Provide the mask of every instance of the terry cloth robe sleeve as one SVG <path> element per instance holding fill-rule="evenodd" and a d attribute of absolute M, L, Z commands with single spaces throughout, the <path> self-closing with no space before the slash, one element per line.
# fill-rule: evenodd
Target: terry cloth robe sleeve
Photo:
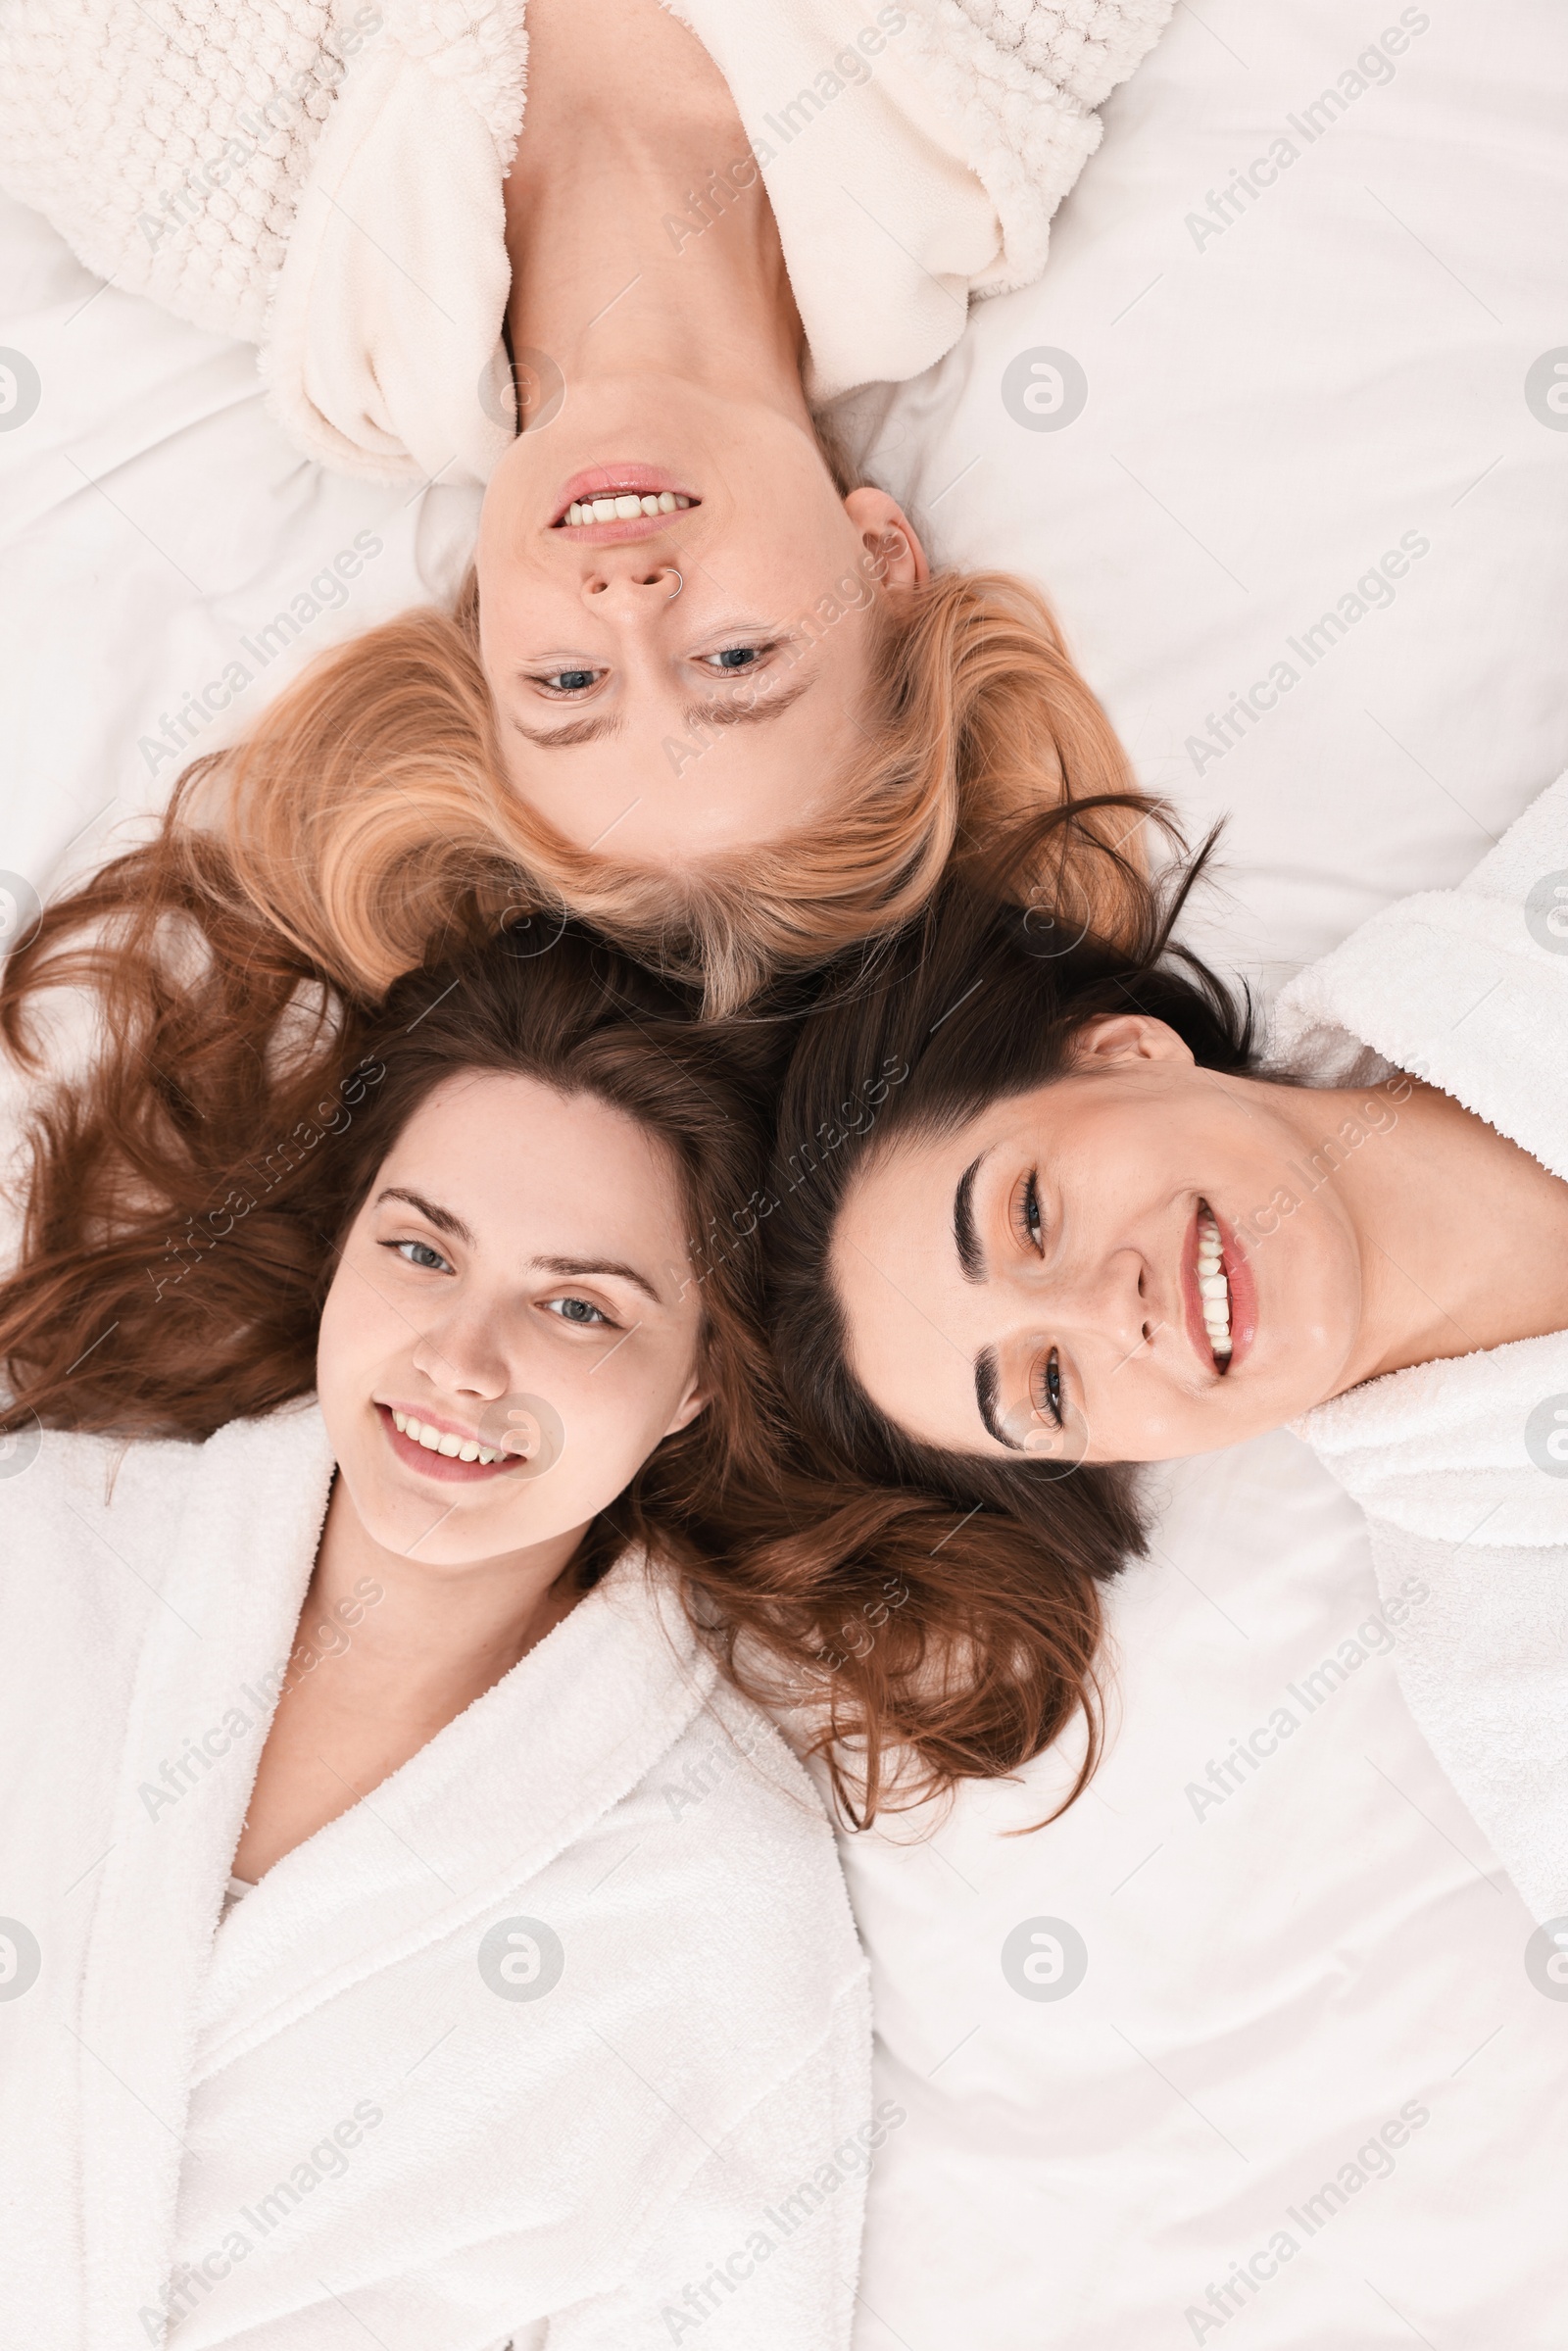
<path fill-rule="evenodd" d="M 1400 1637 L 1399 1673 L 1412 1712 L 1539 1920 L 1568 1914 L 1568 1332 L 1423 1364 L 1365 1384 L 1308 1413 L 1297 1427 L 1367 1513 L 1376 1572 L 1385 1596 L 1416 1597 Z M 1568 1181 L 1568 775 L 1539 797 L 1458 889 L 1417 895 L 1384 910 L 1284 990 L 1275 1010 L 1274 1047 L 1282 1061 L 1326 1086 L 1369 1085 L 1403 1069 L 1442 1089 Z"/>
<path fill-rule="evenodd" d="M 858 15 L 829 0 L 668 0 L 723 72 L 766 184 L 810 353 L 807 391 L 819 406 L 865 381 L 906 381 L 931 366 L 960 338 L 971 299 L 1033 282 L 1046 267 L 1050 220 L 1102 135 L 1096 108 L 1136 69 L 1169 20 L 1173 0 L 905 0 Z M 697 211 L 670 219 L 671 234 L 701 227 Z"/>
<path fill-rule="evenodd" d="M 51 1436 L 7 1483 L 0 1532 L 0 1832 L 12 1991 L 0 2000 L 0 2192 L 7 2324 L 21 2341 L 54 2350 L 331 2351 L 366 2332 L 391 2351 L 533 2351 L 551 2339 L 664 2342 L 665 2259 L 728 2256 L 730 2221 L 775 2205 L 830 2160 L 843 2171 L 827 2229 L 801 2230 L 777 2276 L 704 2333 L 747 2351 L 844 2351 L 863 2180 L 843 2141 L 871 2133 L 867 1984 L 828 1825 L 809 1784 L 769 1724 L 720 1681 L 663 1582 L 628 1557 L 526 1658 L 368 1797 L 285 1856 L 218 1923 L 263 1739 L 299 1623 L 333 1469 L 320 1415 L 313 1405 L 228 1428 L 199 1448 Z"/>
<path fill-rule="evenodd" d="M 0 35 L 0 181 L 47 215 L 88 266 L 207 327 L 256 339 L 282 421 L 307 452 L 334 468 L 384 478 L 486 480 L 514 428 L 510 376 L 499 335 L 509 288 L 502 189 L 522 120 L 526 50 L 523 0 L 176 0 L 154 12 L 137 0 L 13 0 Z M 1032 281 L 1045 267 L 1050 220 L 1102 135 L 1097 110 L 1158 39 L 1174 0 L 906 0 L 847 13 L 838 0 L 668 0 L 723 72 L 765 180 L 808 343 L 808 392 L 820 404 L 864 381 L 907 379 L 936 362 L 960 336 L 971 298 Z M 665 223 L 677 244 L 710 218 L 699 209 Z"/>

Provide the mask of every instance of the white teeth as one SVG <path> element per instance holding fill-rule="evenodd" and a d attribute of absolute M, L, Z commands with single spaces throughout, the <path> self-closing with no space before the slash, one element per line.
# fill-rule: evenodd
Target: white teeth
<path fill-rule="evenodd" d="M 1227 1359 L 1232 1351 L 1230 1333 L 1230 1292 L 1223 1265 L 1223 1249 L 1216 1224 L 1208 1212 L 1200 1211 L 1197 1258 L 1198 1283 L 1205 1331 L 1216 1359 Z"/>
<path fill-rule="evenodd" d="M 688 509 L 693 501 L 686 495 L 666 491 L 657 494 L 612 493 L 597 495 L 590 500 L 574 502 L 569 506 L 564 519 L 566 527 L 575 527 L 616 519 L 652 516 Z"/>
<path fill-rule="evenodd" d="M 503 1457 L 500 1449 L 483 1446 L 475 1440 L 466 1440 L 453 1433 L 440 1431 L 421 1423 L 415 1417 L 394 1408 L 392 1415 L 395 1427 L 423 1448 L 467 1463 L 490 1464 Z"/>

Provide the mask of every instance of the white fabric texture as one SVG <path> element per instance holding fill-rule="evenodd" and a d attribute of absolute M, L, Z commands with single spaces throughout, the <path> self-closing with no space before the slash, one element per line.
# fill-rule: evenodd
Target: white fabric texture
<path fill-rule="evenodd" d="M 176 2350 L 324 2351 L 364 2332 L 393 2351 L 485 2351 L 510 2333 L 528 2351 L 624 2351 L 670 2341 L 669 2307 L 713 2344 L 818 2351 L 847 2343 L 870 2125 L 865 1974 L 820 1801 L 775 1732 L 718 1680 L 670 1596 L 628 1558 L 501 1682 L 373 1792 L 275 1863 L 219 1924 L 233 1852 L 324 1516 L 332 1463 L 318 1410 L 303 1405 L 188 1446 L 52 1436 L 7 1486 L 0 1553 L 7 1640 L 0 1723 L 0 1830 L 11 1943 L 19 1921 L 42 1960 L 36 1982 L 1 2010 L 0 2183 L 8 2328 L 40 2351 L 128 2351 L 158 2338 L 166 2304 Z M 693 2304 L 682 2297 L 728 2261 L 728 2281 Z"/>
<path fill-rule="evenodd" d="M 526 52 L 523 0 L 183 0 L 156 18 L 133 0 L 13 0 L 0 49 L 0 183 L 50 218 L 89 267 L 204 327 L 256 340 L 286 429 L 322 463 L 376 478 L 485 480 L 513 432 L 499 338 L 509 285 L 501 184 L 522 122 Z M 1158 38 L 1174 0 L 907 0 L 861 14 L 835 0 L 681 0 L 676 9 L 725 73 L 768 188 L 811 355 L 807 388 L 822 403 L 864 381 L 915 376 L 959 339 L 971 296 L 1029 282 L 1044 269 L 1050 218 L 1101 137 L 1096 108 Z"/>
<path fill-rule="evenodd" d="M 922 372 L 960 339 L 971 299 L 1033 282 L 1046 267 L 1050 220 L 1102 135 L 1097 108 L 1139 65 L 1166 25 L 1174 0 L 906 0 L 862 13 L 837 0 L 666 0 L 720 66 L 762 170 L 811 356 L 807 390 L 821 404 L 870 380 L 905 381 Z"/>
<path fill-rule="evenodd" d="M 1359 1386 L 1303 1417 L 1298 1430 L 1366 1511 L 1380 1589 L 1393 1593 L 1415 1576 L 1433 1590 L 1400 1655 L 1412 1710 L 1541 1922 L 1568 1914 L 1568 1439 L 1556 1432 L 1553 1398 L 1568 1432 L 1568 1331 L 1412 1367 Z M 1527 809 L 1458 889 L 1420 894 L 1375 916 L 1284 990 L 1275 1007 L 1274 1051 L 1319 1084 L 1356 1084 L 1402 1068 L 1437 1086 L 1568 1181 L 1568 774 Z"/>

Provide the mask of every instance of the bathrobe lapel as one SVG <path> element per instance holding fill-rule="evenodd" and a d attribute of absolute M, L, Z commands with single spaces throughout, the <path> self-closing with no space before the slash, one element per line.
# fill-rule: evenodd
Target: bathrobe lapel
<path fill-rule="evenodd" d="M 232 1911 L 221 1932 L 200 2002 L 193 2081 L 204 2082 L 323 2003 L 468 1926 L 555 1860 L 644 1779 L 704 1705 L 717 1678 L 675 1602 L 629 1557 L 516 1667 L 369 1795 L 282 1858 Z"/>
<path fill-rule="evenodd" d="M 219 1927 L 223 1892 L 319 1540 L 334 1466 L 318 1409 L 310 1405 L 222 1430 L 203 1448 L 169 1542 L 168 1568 L 134 1676 L 108 1856 L 86 1948 L 80 2043 L 87 2338 L 97 2351 L 125 2351 L 154 2339 L 177 2228 L 179 2178 L 192 2090 L 320 2005 L 466 1927 L 558 1857 L 645 1778 L 709 1699 L 717 1676 L 670 1593 L 629 1557 L 526 1658 L 386 1783 L 277 1863 Z"/>
<path fill-rule="evenodd" d="M 318 1413 L 309 1405 L 222 1430 L 205 1445 L 170 1539 L 169 1565 L 134 1680 L 109 1852 L 87 1946 L 82 2004 L 83 2223 L 88 2340 L 102 2351 L 150 2339 L 127 2313 L 158 2309 L 173 2226 L 199 1993 L 282 1667 L 292 1645 L 330 1491 L 332 1460 Z"/>

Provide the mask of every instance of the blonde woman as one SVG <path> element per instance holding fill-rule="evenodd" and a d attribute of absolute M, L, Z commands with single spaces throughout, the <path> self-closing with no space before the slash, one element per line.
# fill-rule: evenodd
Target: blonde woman
<path fill-rule="evenodd" d="M 1100 136 L 1094 110 L 1158 36 L 1170 0 L 1096 0 L 1096 4 L 808 0 L 424 0 L 217 2 L 154 18 L 130 0 L 100 0 L 65 19 L 45 0 L 19 0 L 8 40 L 5 184 L 51 216 L 88 265 L 209 327 L 255 338 L 283 423 L 323 464 L 385 478 L 485 483 L 477 561 L 454 612 L 413 613 L 340 650 L 281 698 L 220 770 L 229 830 L 256 900 L 346 981 L 378 988 L 508 890 L 591 916 L 632 950 L 705 983 L 710 1010 L 740 1003 L 772 968 L 812 962 L 918 906 L 952 854 L 1020 807 L 1126 790 L 1126 759 L 1036 590 L 1007 577 L 936 571 L 895 500 L 850 473 L 817 417 L 856 384 L 914 376 L 959 338 L 970 298 L 1029 281 L 1044 267 L 1049 218 Z"/>

